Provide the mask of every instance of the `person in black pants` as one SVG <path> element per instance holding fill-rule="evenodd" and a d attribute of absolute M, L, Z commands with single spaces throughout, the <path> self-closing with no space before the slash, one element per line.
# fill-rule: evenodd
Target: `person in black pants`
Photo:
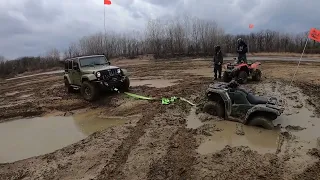
<path fill-rule="evenodd" d="M 220 79 L 221 79 L 222 68 L 223 60 L 223 56 L 221 50 L 221 48 L 218 44 L 215 48 L 214 57 L 213 56 L 214 68 L 214 78 L 216 81 L 217 77 Z"/>
<path fill-rule="evenodd" d="M 246 43 L 245 43 L 243 39 L 239 38 L 237 41 L 237 45 L 238 61 L 238 65 L 241 61 L 245 61 L 243 62 L 247 63 L 246 53 L 248 52 L 248 48 Z"/>

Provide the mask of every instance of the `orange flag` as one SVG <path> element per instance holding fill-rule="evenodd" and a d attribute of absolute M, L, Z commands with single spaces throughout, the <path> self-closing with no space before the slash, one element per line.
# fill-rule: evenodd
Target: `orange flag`
<path fill-rule="evenodd" d="M 311 28 L 309 34 L 308 38 L 309 36 L 309 38 L 318 42 L 320 42 L 320 30 L 318 30 L 315 28 Z"/>
<path fill-rule="evenodd" d="M 107 5 L 111 5 L 111 0 L 104 0 L 104 4 Z"/>
<path fill-rule="evenodd" d="M 255 27 L 254 26 L 253 24 L 249 24 L 249 28 L 251 29 Z"/>

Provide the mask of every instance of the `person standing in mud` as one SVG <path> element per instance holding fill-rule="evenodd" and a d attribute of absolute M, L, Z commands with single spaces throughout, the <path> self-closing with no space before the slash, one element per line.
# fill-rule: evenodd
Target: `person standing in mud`
<path fill-rule="evenodd" d="M 213 59 L 214 63 L 214 78 L 216 81 L 217 77 L 220 79 L 221 79 L 222 68 L 223 60 L 223 56 L 221 50 L 221 48 L 219 45 L 215 46 L 215 50 Z"/>
<path fill-rule="evenodd" d="M 246 53 L 248 52 L 248 48 L 247 45 L 242 38 L 239 38 L 237 41 L 237 47 L 238 59 L 237 63 L 239 64 L 241 61 L 242 59 L 246 64 L 247 62 Z"/>

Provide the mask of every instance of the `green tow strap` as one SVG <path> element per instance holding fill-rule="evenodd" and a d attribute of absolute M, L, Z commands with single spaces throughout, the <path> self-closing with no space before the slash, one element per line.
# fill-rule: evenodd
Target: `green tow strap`
<path fill-rule="evenodd" d="M 125 94 L 134 98 L 146 100 L 155 100 L 155 98 L 142 96 L 141 95 L 131 94 L 133 93 L 124 92 Z"/>
<path fill-rule="evenodd" d="M 184 101 L 190 104 L 190 105 L 194 106 L 196 105 L 192 103 L 184 98 L 180 98 L 173 96 L 175 97 L 167 98 L 161 98 L 161 103 L 164 105 L 168 105 L 174 102 L 179 99 L 180 100 Z M 125 92 L 124 93 L 129 96 L 137 99 L 148 100 L 159 100 L 159 99 L 151 97 L 147 97 L 131 93 Z"/>

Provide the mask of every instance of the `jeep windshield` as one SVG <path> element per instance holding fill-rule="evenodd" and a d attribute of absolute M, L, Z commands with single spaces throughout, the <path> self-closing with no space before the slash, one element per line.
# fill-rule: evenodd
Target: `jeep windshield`
<path fill-rule="evenodd" d="M 91 66 L 102 65 L 107 65 L 108 63 L 105 57 L 101 56 L 97 56 L 99 57 L 90 57 L 82 58 L 78 61 L 80 61 L 80 66 L 83 67 Z"/>

